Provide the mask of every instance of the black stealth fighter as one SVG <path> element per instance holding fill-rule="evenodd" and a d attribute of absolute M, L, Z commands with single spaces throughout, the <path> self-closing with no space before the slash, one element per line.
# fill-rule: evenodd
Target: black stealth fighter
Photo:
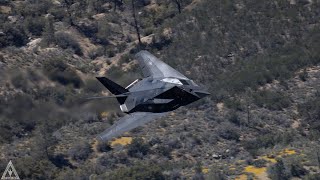
<path fill-rule="evenodd" d="M 127 114 L 105 131 L 98 136 L 98 140 L 103 141 L 107 141 L 124 133 L 164 115 L 169 111 L 173 111 L 181 106 L 184 106 L 200 99 L 210 94 L 205 91 L 195 83 L 182 74 L 160 60 L 147 51 L 143 50 L 136 54 L 135 59 L 136 57 L 143 74 L 144 79 L 137 79 L 125 88 L 108 79 L 105 77 L 96 77 L 117 99 L 120 105 L 121 111 Z"/>

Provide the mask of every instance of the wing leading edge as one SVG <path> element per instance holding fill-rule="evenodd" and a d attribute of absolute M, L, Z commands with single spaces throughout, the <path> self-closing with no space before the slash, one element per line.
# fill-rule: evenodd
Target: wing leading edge
<path fill-rule="evenodd" d="M 155 113 L 141 112 L 137 112 L 135 113 L 129 114 L 123 117 L 114 124 L 99 135 L 98 135 L 97 139 L 104 142 L 112 139 L 121 135 L 125 132 L 127 132 L 137 127 L 163 116 L 168 113 Z"/>
<path fill-rule="evenodd" d="M 135 57 L 138 61 L 140 67 L 142 71 L 144 77 L 163 78 L 168 77 L 172 77 L 182 79 L 188 79 L 187 77 L 182 74 L 165 63 L 161 61 L 156 57 L 147 51 L 143 50 L 138 53 L 137 53 Z"/>

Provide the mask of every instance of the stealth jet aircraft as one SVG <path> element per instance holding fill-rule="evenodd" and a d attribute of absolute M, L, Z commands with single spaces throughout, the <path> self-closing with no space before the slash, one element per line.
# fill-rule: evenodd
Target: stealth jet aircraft
<path fill-rule="evenodd" d="M 184 106 L 200 99 L 210 94 L 205 91 L 195 83 L 182 74 L 160 60 L 147 51 L 143 50 L 136 54 L 135 58 L 136 58 L 143 74 L 144 79 L 137 79 L 125 88 L 105 77 L 96 77 L 114 96 L 119 102 L 121 111 L 127 114 L 98 136 L 98 140 L 103 141 L 107 141 L 124 133 L 164 115 L 169 111 L 173 111 L 181 106 Z"/>

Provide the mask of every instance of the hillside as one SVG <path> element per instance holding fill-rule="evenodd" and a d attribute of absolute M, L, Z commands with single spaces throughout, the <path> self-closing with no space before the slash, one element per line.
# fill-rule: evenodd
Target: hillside
<path fill-rule="evenodd" d="M 4 170 L 11 159 L 21 179 L 214 179 L 302 179 L 311 180 L 320 179 L 320 8 L 320 0 L 276 0 L 259 2 L 222 0 L 134 0 L 82 0 L 78 1 L 70 0 L 5 0 L 0 3 L 0 171 Z M 115 100 L 82 101 L 86 97 L 110 94 L 94 77 L 105 76 L 124 86 L 142 76 L 133 56 L 141 49 L 148 50 L 170 65 L 209 90 L 210 96 L 173 112 L 159 120 L 136 129 L 111 142 L 99 144 L 94 137 L 123 116 Z M 137 29 L 141 37 L 139 42 Z"/>

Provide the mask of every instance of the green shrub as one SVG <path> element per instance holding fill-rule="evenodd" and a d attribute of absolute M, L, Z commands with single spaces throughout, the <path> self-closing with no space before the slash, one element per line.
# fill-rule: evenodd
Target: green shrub
<path fill-rule="evenodd" d="M 48 0 L 42 0 L 40 1 L 25 1 L 20 5 L 16 6 L 16 13 L 19 14 L 20 14 L 25 17 L 32 16 L 34 17 L 37 16 L 45 14 L 47 14 L 48 10 L 52 7 L 52 1 Z"/>
<path fill-rule="evenodd" d="M 146 155 L 149 151 L 149 144 L 145 143 L 143 139 L 141 138 L 134 138 L 132 142 L 128 147 L 128 155 L 132 157 L 138 157 L 140 158 Z"/>
<path fill-rule="evenodd" d="M 103 47 L 99 47 L 96 49 L 91 49 L 88 53 L 89 58 L 93 60 L 97 58 L 98 57 L 105 55 L 106 51 L 107 50 Z"/>
<path fill-rule="evenodd" d="M 235 113 L 237 112 L 232 112 L 228 120 L 232 123 L 236 125 L 236 126 L 240 126 L 241 125 L 241 121 L 240 117 Z"/>
<path fill-rule="evenodd" d="M 319 122 L 320 116 L 320 94 L 318 93 L 315 94 L 317 95 L 306 102 L 298 105 L 298 109 L 300 114 L 304 117 L 304 119 L 306 120 L 302 121 L 302 125 L 306 127 L 310 127 L 310 132 L 308 136 L 310 138 L 316 140 L 320 137 L 320 120 Z"/>
<path fill-rule="evenodd" d="M 232 140 L 239 141 L 240 135 L 238 129 L 233 126 L 229 123 L 224 123 L 226 124 L 222 124 L 218 131 L 220 137 L 221 137 L 228 140 Z"/>
<path fill-rule="evenodd" d="M 299 74 L 299 78 L 303 81 L 306 81 L 308 77 L 308 74 L 305 68 L 302 73 Z"/>
<path fill-rule="evenodd" d="M 289 131 L 287 132 L 279 133 L 281 132 L 276 133 L 273 133 L 267 132 L 258 136 L 254 139 L 243 141 L 242 143 L 245 149 L 251 153 L 255 154 L 260 148 L 269 148 L 273 147 L 278 144 L 281 144 L 286 145 L 293 141 L 295 137 L 295 132 L 291 131 Z"/>
<path fill-rule="evenodd" d="M 83 161 L 87 159 L 92 152 L 92 150 L 90 144 L 86 142 L 81 142 L 83 143 L 80 143 L 76 145 L 70 149 L 69 153 L 72 158 L 72 159 L 80 161 Z"/>
<path fill-rule="evenodd" d="M 259 93 L 253 94 L 255 104 L 256 104 L 261 107 L 265 107 L 271 110 L 281 110 L 290 106 L 291 102 L 290 98 L 286 95 L 280 92 L 277 92 L 268 90 L 265 90 L 261 91 L 257 92 Z"/>
<path fill-rule="evenodd" d="M 130 62 L 131 58 L 132 60 L 133 58 L 131 54 L 126 54 L 122 56 L 121 57 L 119 61 L 120 64 L 126 63 Z"/>
<path fill-rule="evenodd" d="M 74 50 L 75 54 L 79 55 L 83 55 L 81 47 L 77 40 L 70 34 L 68 33 L 62 32 L 58 32 L 56 33 L 55 34 L 55 41 L 57 44 L 59 46 L 64 49 L 66 49 L 70 48 Z"/>
<path fill-rule="evenodd" d="M 300 177 L 305 176 L 308 172 L 303 166 L 300 162 L 296 162 L 296 161 L 290 164 L 290 171 L 292 176 L 295 177 Z"/>
<path fill-rule="evenodd" d="M 35 17 L 27 17 L 24 22 L 24 25 L 27 31 L 31 33 L 32 33 L 32 35 L 36 36 L 40 36 L 42 33 L 44 29 L 45 25 L 45 19 L 43 17 L 39 16 Z"/>
<path fill-rule="evenodd" d="M 277 164 L 275 164 L 271 166 L 270 166 L 268 174 L 271 179 L 274 180 L 289 180 L 290 177 L 287 171 L 286 170 L 284 163 L 282 159 L 278 159 L 276 163 Z"/>
<path fill-rule="evenodd" d="M 0 38 L 0 48 L 2 48 L 8 46 L 13 46 L 20 47 L 26 45 L 28 41 L 28 37 L 24 29 L 21 25 L 16 25 L 9 23 L 4 23 L 2 26 L 4 35 L 1 35 Z"/>
<path fill-rule="evenodd" d="M 109 143 L 106 143 L 98 142 L 97 146 L 97 150 L 100 152 L 107 152 L 111 150 L 112 150 L 112 149 Z"/>
<path fill-rule="evenodd" d="M 253 166 L 254 164 L 254 166 L 259 168 L 266 167 L 267 163 L 267 161 L 263 159 L 256 159 L 258 160 L 254 160 L 252 163 Z"/>
<path fill-rule="evenodd" d="M 20 89 L 24 90 L 24 91 L 28 89 L 28 81 L 26 77 L 24 77 L 24 75 L 22 73 L 18 72 L 11 77 L 11 81 L 14 87 Z"/>
<path fill-rule="evenodd" d="M 98 29 L 96 34 L 94 38 L 96 42 L 101 44 L 104 45 L 108 45 L 109 43 L 109 39 L 112 34 L 112 30 L 110 26 L 107 21 L 103 20 L 104 21 L 99 21 L 98 24 Z"/>

